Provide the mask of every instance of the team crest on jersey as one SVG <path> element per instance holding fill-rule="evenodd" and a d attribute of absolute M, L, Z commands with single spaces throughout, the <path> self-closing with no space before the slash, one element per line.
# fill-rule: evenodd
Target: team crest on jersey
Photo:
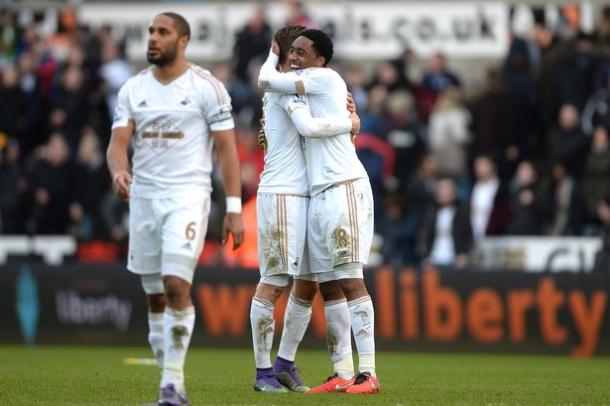
<path fill-rule="evenodd" d="M 136 141 L 136 147 L 139 147 L 145 144 L 154 149 L 163 150 L 170 147 L 180 140 L 184 138 L 184 133 L 178 128 L 172 124 L 170 120 L 165 120 L 162 118 L 158 118 L 153 121 L 151 125 L 142 131 Z"/>

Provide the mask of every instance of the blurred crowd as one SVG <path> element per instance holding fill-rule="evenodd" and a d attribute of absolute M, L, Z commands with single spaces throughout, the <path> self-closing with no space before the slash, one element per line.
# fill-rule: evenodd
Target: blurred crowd
<path fill-rule="evenodd" d="M 467 266 L 470 252 L 479 240 L 489 235 L 610 235 L 610 6 L 599 16 L 594 33 L 586 34 L 576 29 L 554 32 L 539 18 L 529 32 L 511 36 L 508 54 L 488 70 L 484 88 L 464 90 L 461 72 L 451 68 L 451 61 L 439 52 L 426 58 L 424 70 L 413 68 L 423 59 L 408 48 L 393 60 L 379 61 L 371 71 L 358 64 L 336 61 L 331 66 L 341 73 L 354 97 L 363 126 L 354 143 L 369 174 L 375 196 L 377 248 L 386 264 L 413 265 L 422 261 L 439 266 Z M 104 159 L 117 90 L 136 70 L 124 57 L 124 44 L 113 37 L 109 26 L 93 31 L 79 23 L 70 9 L 60 13 L 57 30 L 51 35 L 39 35 L 37 16 L 21 24 L 9 9 L 0 13 L 0 234 L 71 234 L 81 241 L 105 241 L 126 243 L 128 206 L 113 195 Z M 232 97 L 237 127 L 238 148 L 242 166 L 244 201 L 253 205 L 264 156 L 256 141 L 256 127 L 261 114 L 261 94 L 255 85 L 258 69 L 268 54 L 273 29 L 260 8 L 236 35 L 232 61 L 212 67 L 213 73 L 225 83 Z M 217 173 L 208 239 L 218 240 L 224 199 Z M 288 23 L 312 24 L 305 9 L 295 2 Z"/>

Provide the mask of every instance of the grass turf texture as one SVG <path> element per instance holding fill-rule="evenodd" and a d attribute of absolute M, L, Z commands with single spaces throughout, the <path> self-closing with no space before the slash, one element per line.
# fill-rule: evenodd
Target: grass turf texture
<path fill-rule="evenodd" d="M 271 395 L 254 392 L 252 386 L 254 368 L 251 351 L 244 349 L 214 349 L 194 348 L 189 352 L 186 368 L 187 389 L 193 405 L 299 405 L 307 404 L 326 405 L 336 404 L 357 405 L 449 405 L 514 405 L 546 404 L 563 405 L 610 405 L 610 357 L 584 360 L 545 356 L 461 354 L 435 354 L 382 352 L 377 355 L 378 372 L 382 383 L 382 394 L 373 396 L 361 396 L 341 394 L 308 395 L 294 394 Z M 0 405 L 138 405 L 155 400 L 159 375 L 156 366 L 125 365 L 123 360 L 128 357 L 150 358 L 148 348 L 104 347 L 38 347 L 0 346 Z M 329 360 L 324 351 L 303 351 L 296 357 L 305 382 L 313 386 L 329 374 Z"/>

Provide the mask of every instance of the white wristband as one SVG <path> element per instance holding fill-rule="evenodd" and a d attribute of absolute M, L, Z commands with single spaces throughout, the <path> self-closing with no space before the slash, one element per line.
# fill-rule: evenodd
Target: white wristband
<path fill-rule="evenodd" d="M 230 196 L 226 196 L 226 212 L 228 213 L 232 213 L 241 214 L 242 210 L 242 206 L 241 197 Z"/>

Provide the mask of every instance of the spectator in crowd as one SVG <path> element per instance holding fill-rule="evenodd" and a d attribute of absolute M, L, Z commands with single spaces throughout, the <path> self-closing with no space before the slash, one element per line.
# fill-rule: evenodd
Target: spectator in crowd
<path fill-rule="evenodd" d="M 19 83 L 19 74 L 18 69 L 11 64 L 6 66 L 2 72 L 0 91 L 0 131 L 18 139 L 23 139 L 27 132 L 28 123 L 27 110 L 27 103 L 26 96 Z"/>
<path fill-rule="evenodd" d="M 23 203 L 25 200 L 28 187 L 28 182 L 22 167 L 20 147 L 15 139 L 7 139 L 6 134 L 0 134 L 0 148 L 1 152 L 0 159 L 0 234 L 20 234 L 25 232 L 25 219 L 26 211 Z"/>
<path fill-rule="evenodd" d="M 572 175 L 576 176 L 580 176 L 584 159 L 586 154 L 587 140 L 581 130 L 579 113 L 576 106 L 570 104 L 566 104 L 561 107 L 559 114 L 558 126 L 551 131 L 548 140 L 548 159 L 550 163 L 561 162 L 565 165 L 565 169 Z"/>
<path fill-rule="evenodd" d="M 364 111 L 367 107 L 367 103 L 368 95 L 364 85 L 365 79 L 365 74 L 362 68 L 357 65 L 350 65 L 345 70 L 343 76 L 348 87 L 349 92 L 351 93 L 358 111 Z"/>
<path fill-rule="evenodd" d="M 404 196 L 399 193 L 390 193 L 385 199 L 382 218 L 375 221 L 379 234 L 383 237 L 382 253 L 385 264 L 400 266 L 409 265 L 414 266 L 418 264 L 418 259 L 416 251 L 417 239 L 417 235 L 421 222 L 421 218 L 415 215 L 414 211 L 410 210 Z"/>
<path fill-rule="evenodd" d="M 377 65 L 371 82 L 368 87 L 371 88 L 375 86 L 383 86 L 389 94 L 395 91 L 409 91 L 410 86 L 406 78 L 398 69 L 396 65 L 391 62 L 385 61 Z"/>
<path fill-rule="evenodd" d="M 69 208 L 69 212 L 72 223 L 72 234 L 81 240 L 90 240 L 101 235 L 101 225 L 99 211 L 101 202 L 110 185 L 101 149 L 99 136 L 92 127 L 87 126 L 83 130 L 81 135 L 71 184 L 73 189 L 73 196 Z"/>
<path fill-rule="evenodd" d="M 129 209 L 128 202 L 120 199 L 116 195 L 111 189 L 105 191 L 106 192 L 100 204 L 100 220 L 105 232 L 103 239 L 122 245 L 127 243 L 128 231 L 128 223 Z"/>
<path fill-rule="evenodd" d="M 507 157 L 517 154 L 512 127 L 511 101 L 503 83 L 500 71 L 496 68 L 488 69 L 486 86 L 482 94 L 471 103 L 472 123 L 472 151 L 473 155 L 488 154 Z"/>
<path fill-rule="evenodd" d="M 16 47 L 18 39 L 18 33 L 14 21 L 13 15 L 10 8 L 3 8 L 0 12 L 0 68 L 14 61 L 16 51 Z"/>
<path fill-rule="evenodd" d="M 256 6 L 250 19 L 247 23 L 236 35 L 233 51 L 234 71 L 234 75 L 236 82 L 231 87 L 231 94 L 235 112 L 237 112 L 243 107 L 253 90 L 250 82 L 253 71 L 262 65 L 269 51 L 269 45 L 271 42 L 271 29 L 266 19 L 264 6 Z"/>
<path fill-rule="evenodd" d="M 16 134 L 21 148 L 25 157 L 29 155 L 32 150 L 46 141 L 47 135 L 44 130 L 46 126 L 47 117 L 45 116 L 44 101 L 37 70 L 35 55 L 31 52 L 21 54 L 18 63 L 18 67 L 20 75 L 20 87 L 24 94 L 26 106 L 26 126 L 24 134 Z"/>
<path fill-rule="evenodd" d="M 530 53 L 526 41 L 516 37 L 512 42 L 503 69 L 503 80 L 506 87 L 509 104 L 509 114 L 512 119 L 510 129 L 511 133 L 510 141 L 504 140 L 508 145 L 503 145 L 504 149 L 502 158 L 513 162 L 521 154 L 529 155 L 539 146 L 533 130 L 535 122 L 536 92 L 536 83 L 533 77 L 530 60 Z"/>
<path fill-rule="evenodd" d="M 583 195 L 589 221 L 594 220 L 598 217 L 597 212 L 598 203 L 605 197 L 610 195 L 610 157 L 609 136 L 607 127 L 599 126 L 594 130 L 588 155 L 585 162 L 585 166 L 582 179 Z"/>
<path fill-rule="evenodd" d="M 68 67 L 61 78 L 61 84 L 58 90 L 54 105 L 54 109 L 51 115 L 51 125 L 58 131 L 62 131 L 65 135 L 72 151 L 77 149 L 80 130 L 87 121 L 87 117 L 89 113 L 87 97 L 83 84 L 84 83 L 83 72 L 77 66 L 72 67 Z"/>
<path fill-rule="evenodd" d="M 449 87 L 460 87 L 461 83 L 457 75 L 448 69 L 446 58 L 442 53 L 438 52 L 433 55 L 428 59 L 426 72 L 424 72 L 420 86 L 416 90 L 416 97 L 418 104 L 420 116 L 426 123 L 431 112 L 437 97 Z"/>
<path fill-rule="evenodd" d="M 258 186 L 260 175 L 263 169 L 264 163 L 264 151 L 258 146 L 256 132 L 251 128 L 236 130 L 237 152 L 240 164 L 242 185 L 242 197 L 244 201 L 248 201 L 252 197 L 256 197 L 256 193 Z"/>
<path fill-rule="evenodd" d="M 579 189 L 574 179 L 569 173 L 565 164 L 558 162 L 552 166 L 552 181 L 549 198 L 551 210 L 552 219 L 547 233 L 554 236 L 579 235 L 582 227 L 582 203 Z"/>
<path fill-rule="evenodd" d="M 466 184 L 467 160 L 466 147 L 471 139 L 469 130 L 471 118 L 470 113 L 460 101 L 461 96 L 459 89 L 450 86 L 438 97 L 429 120 L 428 142 L 430 150 L 435 157 L 439 165 L 438 170 L 441 175 L 458 179 L 461 184 Z"/>
<path fill-rule="evenodd" d="M 311 17 L 307 13 L 305 9 L 302 1 L 296 0 L 290 0 L 286 3 L 288 3 L 289 11 L 289 17 L 285 25 L 300 25 L 309 28 L 314 28 Z"/>
<path fill-rule="evenodd" d="M 435 193 L 435 202 L 427 209 L 421 236 L 421 249 L 424 256 L 424 262 L 440 267 L 447 267 L 464 268 L 468 263 L 468 256 L 473 246 L 473 236 L 468 205 L 460 204 L 457 198 L 457 191 L 455 182 L 450 178 L 441 178 L 438 182 Z"/>
<path fill-rule="evenodd" d="M 426 151 L 426 146 L 424 138 L 424 130 L 423 126 L 419 121 L 416 114 L 414 104 L 414 100 L 410 93 L 403 90 L 393 92 L 386 100 L 385 104 L 386 108 L 383 117 L 385 137 L 395 156 L 392 160 L 396 163 L 393 166 L 393 176 L 398 182 L 397 187 L 404 188 L 415 171 L 417 163 Z"/>
<path fill-rule="evenodd" d="M 108 41 L 102 45 L 102 55 L 103 63 L 99 70 L 99 74 L 106 86 L 105 92 L 106 96 L 106 101 L 108 112 L 112 115 L 115 109 L 117 94 L 120 88 L 126 80 L 134 74 L 132 67 L 121 57 L 119 47 L 113 42 Z"/>
<path fill-rule="evenodd" d="M 582 114 L 582 129 L 586 135 L 591 135 L 595 127 L 600 126 L 605 126 L 610 128 L 610 63 L 607 68 L 609 74 L 606 79 L 605 86 L 601 88 L 591 95 L 588 100 Z"/>
<path fill-rule="evenodd" d="M 68 208 L 72 191 L 72 164 L 70 160 L 69 147 L 63 135 L 59 133 L 55 133 L 50 137 L 49 142 L 39 149 L 39 153 L 29 176 L 33 198 L 33 204 L 28 232 L 33 232 L 43 234 L 65 234 L 68 221 Z"/>
<path fill-rule="evenodd" d="M 393 175 L 396 158 L 396 151 L 386 141 L 370 133 L 364 133 L 357 136 L 355 140 L 356 151 L 358 157 L 367 171 L 373 194 L 374 204 L 374 213 L 375 219 L 379 219 L 383 208 L 383 197 L 386 188 L 394 190 L 398 187 L 395 184 Z"/>
<path fill-rule="evenodd" d="M 470 213 L 472 230 L 475 241 L 478 241 L 486 236 L 503 234 L 510 216 L 510 204 L 505 187 L 498 176 L 496 163 L 491 156 L 485 155 L 481 155 L 475 159 L 474 164 L 475 182 L 472 190 L 470 204 Z"/>
<path fill-rule="evenodd" d="M 448 68 L 447 61 L 443 53 L 437 52 L 430 57 L 427 65 L 427 69 L 424 73 L 421 84 L 424 89 L 436 95 L 440 94 L 451 87 L 460 87 L 461 83 L 457 75 Z"/>
<path fill-rule="evenodd" d="M 596 58 L 593 52 L 593 44 L 590 36 L 583 33 L 579 33 L 569 47 L 562 52 L 554 64 L 551 72 L 554 106 L 556 108 L 551 107 L 553 112 L 558 110 L 558 108 L 568 103 L 574 105 L 578 111 L 582 111 L 593 89 L 593 84 L 595 69 Z"/>
<path fill-rule="evenodd" d="M 388 95 L 387 90 L 384 86 L 375 86 L 369 90 L 368 96 L 368 100 L 366 104 L 366 108 L 362 113 L 358 112 L 361 117 L 361 133 L 370 133 L 380 137 L 385 138 L 384 117 L 386 106 L 386 99 Z"/>
<path fill-rule="evenodd" d="M 412 49 L 407 48 L 403 50 L 398 58 L 392 60 L 391 62 L 395 67 L 397 69 L 400 80 L 404 87 L 410 91 L 414 91 L 413 79 L 412 81 L 413 70 L 412 68 L 416 60 L 416 56 Z"/>
<path fill-rule="evenodd" d="M 507 234 L 514 235 L 541 235 L 545 224 L 547 211 L 546 202 L 546 197 L 539 182 L 538 172 L 533 162 L 525 160 L 520 162 L 517 168 L 515 176 L 511 185 L 511 206 L 510 210 L 511 214 L 507 229 Z"/>
<path fill-rule="evenodd" d="M 422 216 L 426 210 L 434 201 L 434 194 L 437 184 L 436 180 L 438 176 L 438 163 L 436 159 L 433 155 L 428 153 L 424 155 L 418 163 L 417 169 L 413 177 L 410 179 L 405 191 L 406 195 L 411 202 L 410 207 L 418 216 Z"/>

